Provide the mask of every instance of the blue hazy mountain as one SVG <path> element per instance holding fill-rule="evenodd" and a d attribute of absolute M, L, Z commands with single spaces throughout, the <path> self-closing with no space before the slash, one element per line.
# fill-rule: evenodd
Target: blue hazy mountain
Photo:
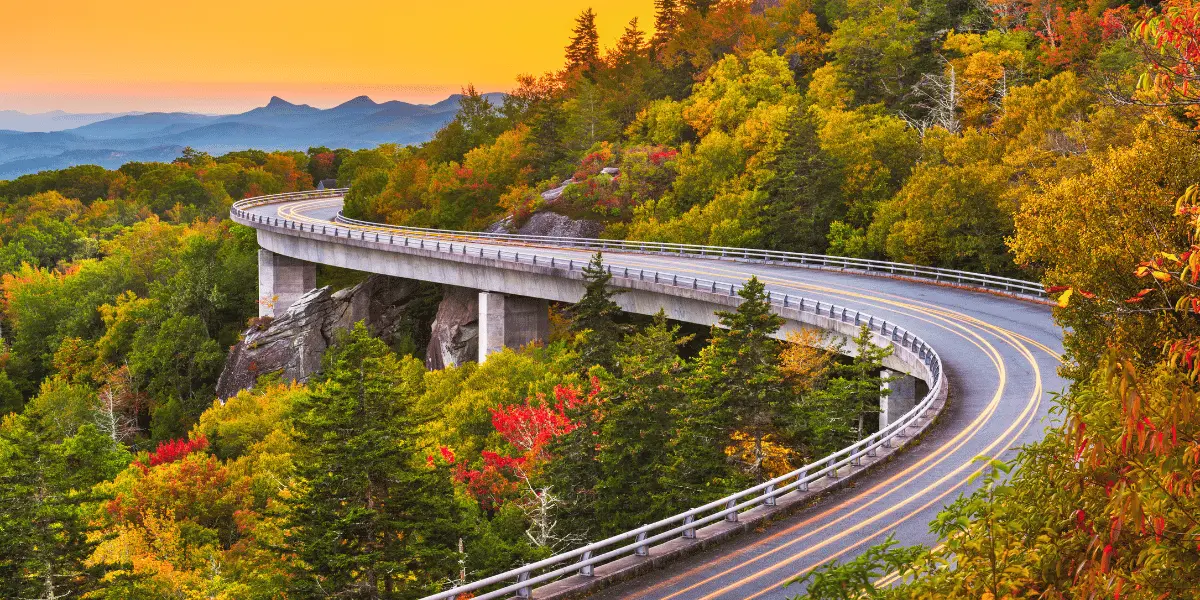
<path fill-rule="evenodd" d="M 366 96 L 360 96 L 332 108 L 322 109 L 274 97 L 265 105 L 240 114 L 226 115 L 207 115 L 178 112 L 162 112 L 120 115 L 61 131 L 46 132 L 0 131 L 0 179 L 7 179 L 42 170 L 62 168 L 79 164 L 97 164 L 111 169 L 133 160 L 171 160 L 186 146 L 215 154 L 250 148 L 266 150 L 304 150 L 311 146 L 344 147 L 354 149 L 373 147 L 382 143 L 414 144 L 426 141 L 456 115 L 462 95 L 457 94 L 435 104 L 424 105 L 395 101 L 377 103 Z M 503 101 L 504 94 L 492 93 L 484 96 L 495 105 Z"/>
<path fill-rule="evenodd" d="M 14 110 L 0 110 L 0 130 L 9 130 L 23 132 L 54 132 L 78 127 L 101 121 L 132 114 L 139 114 L 134 112 L 114 113 L 110 112 L 102 113 L 71 113 L 59 110 L 39 113 L 26 113 Z"/>

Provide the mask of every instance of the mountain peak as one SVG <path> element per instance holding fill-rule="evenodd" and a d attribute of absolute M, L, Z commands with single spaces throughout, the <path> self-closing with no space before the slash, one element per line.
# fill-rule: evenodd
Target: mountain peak
<path fill-rule="evenodd" d="M 340 111 L 368 111 L 373 110 L 381 106 L 375 102 L 369 97 L 365 95 L 361 95 L 334 107 L 335 108 L 329 110 Z"/>
<path fill-rule="evenodd" d="M 278 108 L 293 107 L 297 106 L 277 96 L 272 96 L 266 106 L 268 108 Z"/>

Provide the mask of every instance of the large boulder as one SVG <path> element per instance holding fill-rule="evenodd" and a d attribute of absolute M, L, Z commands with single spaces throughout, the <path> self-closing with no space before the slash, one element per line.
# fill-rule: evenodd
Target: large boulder
<path fill-rule="evenodd" d="M 545 211 L 533 214 L 526 223 L 519 228 L 517 232 L 524 235 L 583 238 L 597 238 L 603 229 L 603 223 L 584 219 L 575 219 L 552 212 Z"/>
<path fill-rule="evenodd" d="M 404 328 L 412 325 L 403 315 L 413 302 L 420 299 L 421 284 L 415 281 L 372 274 L 358 286 L 334 292 L 328 287 L 317 288 L 303 295 L 279 318 L 259 322 L 245 332 L 241 341 L 232 349 L 217 384 L 217 397 L 224 399 L 252 386 L 260 375 L 279 372 L 284 380 L 305 381 L 319 370 L 324 352 L 334 340 L 338 332 L 347 330 L 359 321 L 363 321 L 373 334 L 389 342 Z"/>
<path fill-rule="evenodd" d="M 433 370 L 459 365 L 465 362 L 477 360 L 479 327 L 478 322 L 478 290 L 445 285 L 441 302 L 438 308 L 432 327 L 432 331 L 426 354 L 426 368 Z"/>
<path fill-rule="evenodd" d="M 484 231 L 488 233 L 500 233 L 559 237 L 598 238 L 604 227 L 603 223 L 584 219 L 575 219 L 550 211 L 535 212 L 521 227 L 516 227 L 513 218 L 509 216 L 488 226 Z"/>

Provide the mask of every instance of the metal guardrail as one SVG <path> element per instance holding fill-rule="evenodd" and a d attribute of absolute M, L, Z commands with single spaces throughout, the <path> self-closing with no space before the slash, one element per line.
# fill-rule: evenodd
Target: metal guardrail
<path fill-rule="evenodd" d="M 1006 277 L 904 263 L 827 255 L 743 248 L 655 242 L 477 232 L 420 228 L 375 223 L 347 218 L 339 210 L 335 220 L 350 225 L 443 238 L 453 237 L 462 240 L 539 244 L 634 253 L 683 255 L 691 257 L 762 261 L 794 266 L 839 269 L 873 274 L 908 277 L 1008 293 L 1028 295 L 1042 300 L 1049 297 L 1040 283 Z M 267 204 L 298 200 L 343 197 L 348 188 L 311 192 L 298 192 L 253 198 L 235 203 L 233 211 Z"/>
<path fill-rule="evenodd" d="M 929 371 L 930 391 L 913 409 L 872 435 L 794 471 L 671 517 L 511 570 L 426 597 L 422 600 L 441 600 L 486 590 L 473 599 L 484 600 L 515 594 L 519 597 L 531 597 L 534 585 L 576 574 L 592 575 L 596 566 L 630 555 L 648 556 L 653 544 L 677 537 L 694 538 L 697 528 L 722 520 L 737 522 L 739 513 L 761 505 L 772 506 L 786 493 L 807 491 L 809 484 L 823 477 L 838 478 L 839 469 L 860 465 L 864 457 L 874 457 L 880 448 L 889 448 L 910 427 L 918 424 L 945 388 L 941 357 L 917 336 L 896 325 L 852 309 L 797 296 L 768 293 L 768 300 L 774 306 L 811 314 L 848 325 L 865 326 L 897 349 L 916 358 Z M 582 269 L 586 262 L 534 253 L 471 246 L 464 241 L 518 240 L 526 243 L 537 236 L 516 236 L 381 226 L 360 221 L 346 224 L 350 227 L 309 223 L 247 212 L 252 207 L 283 202 L 338 197 L 346 190 L 326 190 L 259 197 L 236 202 L 231 209 L 231 217 L 249 224 L 423 250 L 574 271 Z M 651 281 L 665 287 L 675 287 L 731 296 L 744 286 L 669 273 L 609 266 L 614 277 Z M 662 248 L 702 248 L 710 252 L 735 250 L 739 254 L 726 257 L 746 259 L 757 251 L 662 244 Z M 576 239 L 538 237 L 539 244 Z M 567 243 L 563 246 L 595 248 Z"/>
<path fill-rule="evenodd" d="M 796 266 L 830 268 L 859 271 L 872 274 L 896 275 L 981 288 L 985 290 L 1024 294 L 1040 298 L 1047 298 L 1044 286 L 1035 282 L 993 275 L 903 263 L 847 257 L 769 250 L 673 243 L 546 236 L 430 229 L 381 224 L 347 218 L 339 211 L 335 220 L 350 225 L 387 229 L 401 232 L 486 241 L 540 244 L 635 253 L 675 255 L 703 258 L 715 258 L 738 261 L 761 261 Z"/>

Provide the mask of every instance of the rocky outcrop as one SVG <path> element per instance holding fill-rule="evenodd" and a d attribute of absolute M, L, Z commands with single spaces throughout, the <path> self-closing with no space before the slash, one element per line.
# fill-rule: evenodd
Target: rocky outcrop
<path fill-rule="evenodd" d="M 317 288 L 301 296 L 281 317 L 257 324 L 245 332 L 242 339 L 232 350 L 217 384 L 217 397 L 224 399 L 254 385 L 258 377 L 266 373 L 280 372 L 284 380 L 305 381 L 320 368 L 322 356 L 339 331 L 347 330 L 359 321 L 363 321 L 373 334 L 389 342 L 398 334 L 401 327 L 412 326 L 403 315 L 412 303 L 420 300 L 421 284 L 415 281 L 372 274 L 358 286 L 334 292 L 328 287 Z"/>
<path fill-rule="evenodd" d="M 526 235 L 589 238 L 598 238 L 604 227 L 603 223 L 584 219 L 575 219 L 553 212 L 554 205 L 560 199 L 567 188 L 581 182 L 571 177 L 554 188 L 540 193 L 546 205 L 551 209 L 535 213 L 521 226 L 517 229 L 511 216 L 489 226 L 484 231 L 490 233 L 516 233 Z M 599 173 L 615 177 L 619 176 L 619 169 L 615 167 L 605 167 Z"/>
<path fill-rule="evenodd" d="M 478 359 L 478 290 L 446 285 L 432 327 L 432 334 L 426 351 L 426 367 L 431 370 L 442 369 L 448 366 L 460 364 Z"/>
<path fill-rule="evenodd" d="M 552 212 L 539 212 L 532 215 L 526 223 L 518 229 L 518 233 L 526 235 L 585 238 L 597 238 L 604 227 L 602 223 L 584 219 L 575 219 Z"/>
<path fill-rule="evenodd" d="M 556 187 L 541 193 L 542 198 L 547 202 L 553 202 L 559 199 L 563 194 L 567 187 L 576 183 L 575 178 L 564 180 L 559 186 Z"/>
<path fill-rule="evenodd" d="M 603 229 L 604 225 L 600 222 L 583 219 L 575 219 L 556 213 L 548 211 L 536 212 L 519 228 L 515 227 L 511 216 L 490 225 L 484 232 L 491 233 L 504 233 L 543 236 L 589 238 L 598 238 Z"/>

